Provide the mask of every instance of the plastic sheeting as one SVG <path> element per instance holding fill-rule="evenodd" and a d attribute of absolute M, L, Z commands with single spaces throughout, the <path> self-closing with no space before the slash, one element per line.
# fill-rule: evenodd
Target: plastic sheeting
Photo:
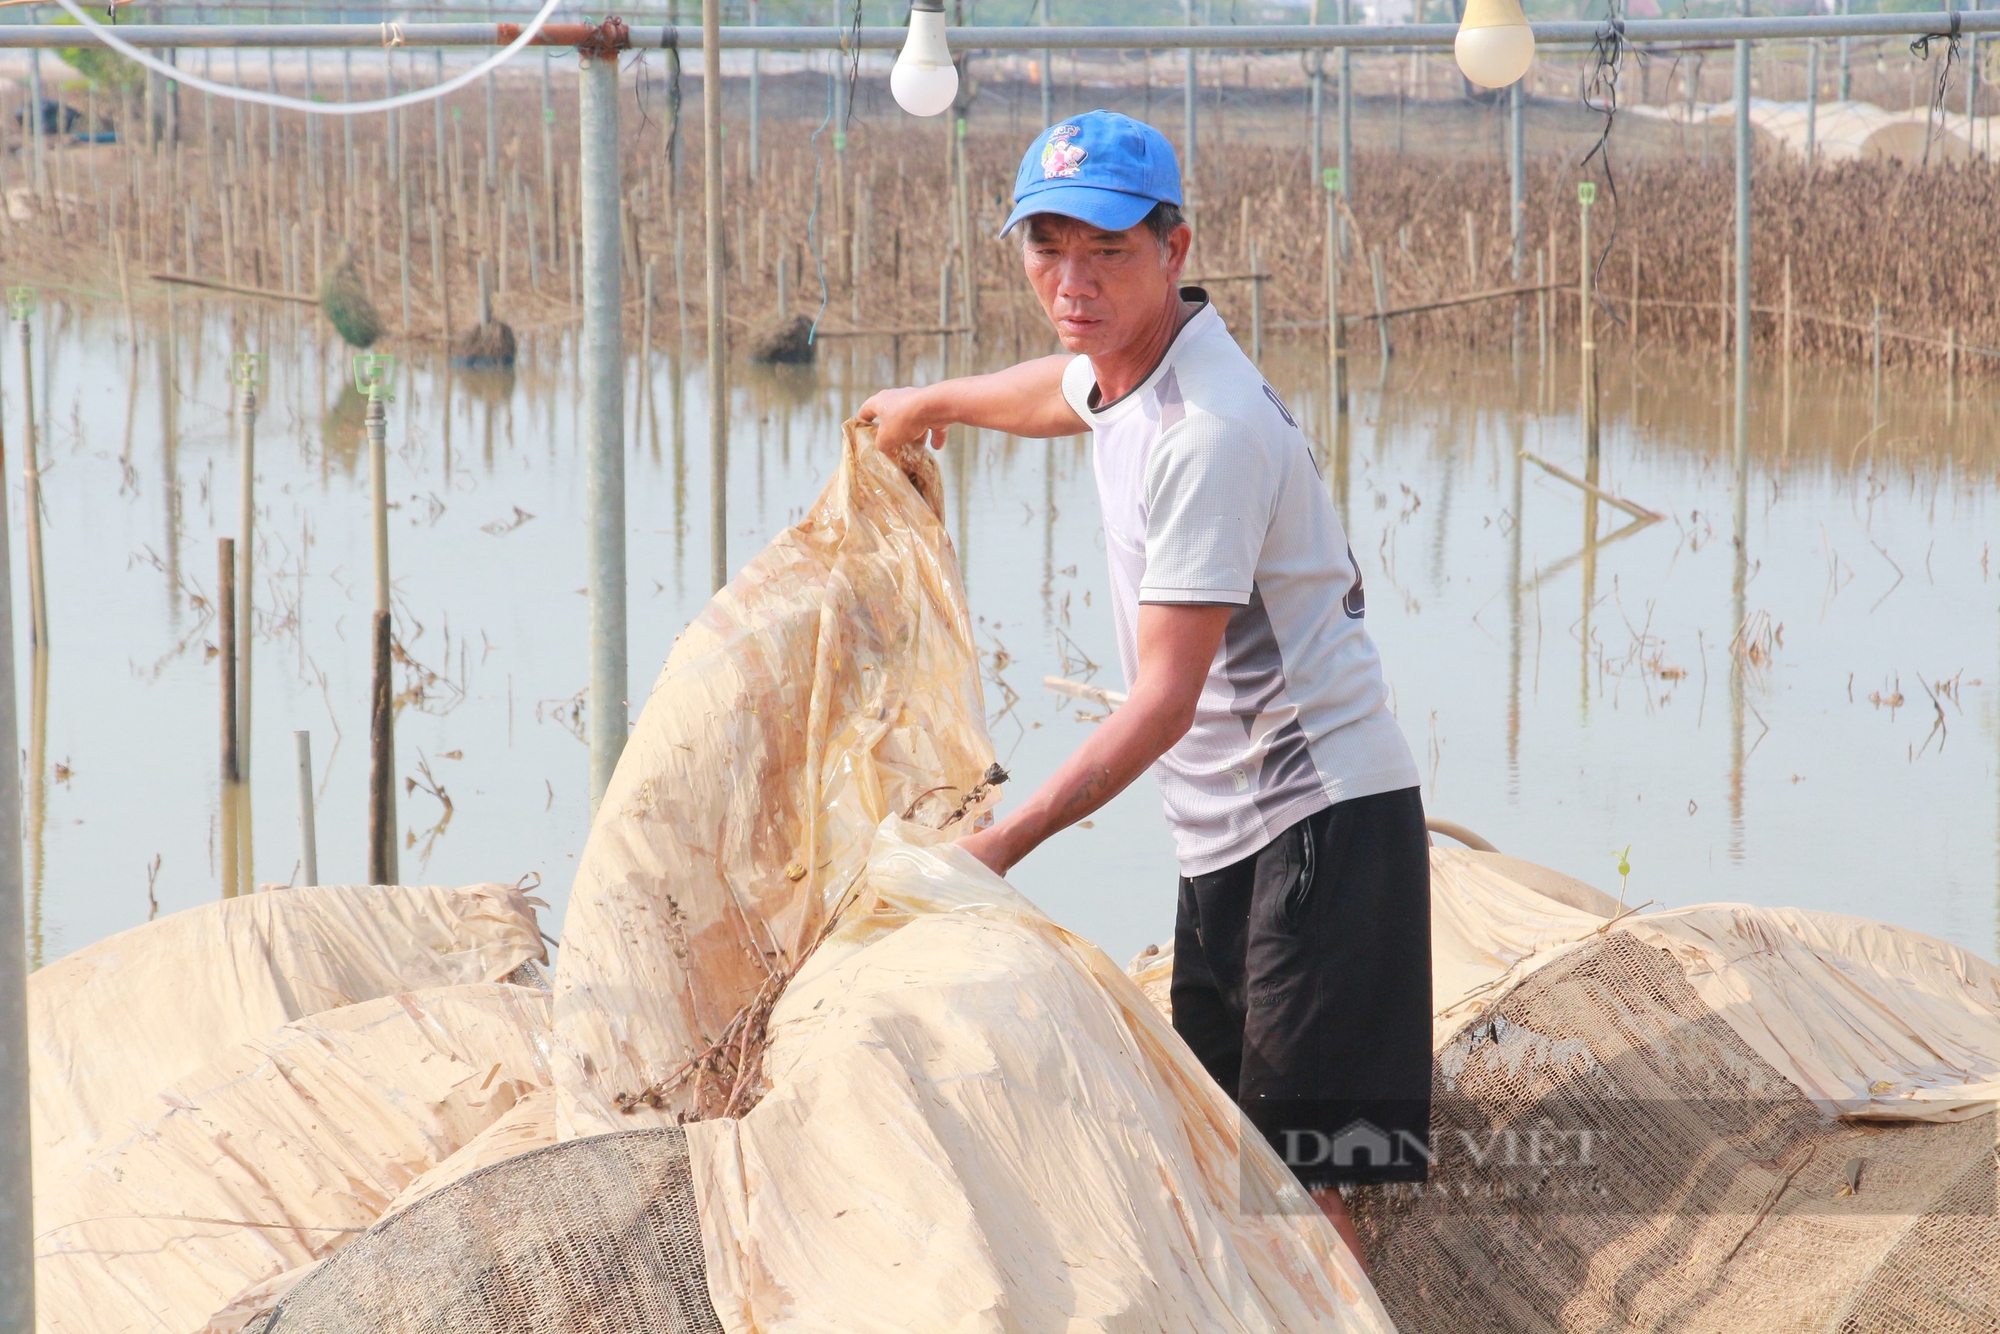
<path fill-rule="evenodd" d="M 850 424 L 838 474 L 802 525 L 779 538 L 722 592 L 678 643 L 635 729 L 598 816 L 572 893 L 556 980 L 558 1130 L 564 1138 L 709 1114 L 687 1127 L 712 1303 L 727 1330 L 1388 1330 L 1391 1325 L 1328 1223 L 1117 967 L 943 840 L 972 824 L 991 748 L 983 729 L 976 652 L 927 454 L 892 463 Z M 742 1118 L 713 1116 L 749 1082 L 761 1096 Z M 761 1073 L 750 1058 L 769 1022 Z"/>
<path fill-rule="evenodd" d="M 194 1330 L 240 1293 L 314 1261 L 368 1225 L 397 1194 L 503 1114 L 520 1095 L 546 1083 L 547 993 L 496 983 L 543 953 L 532 900 L 512 886 L 317 887 L 276 891 L 200 906 L 101 941 L 35 973 L 29 982 L 39 1328 L 49 1331 Z"/>
<path fill-rule="evenodd" d="M 502 982 L 401 993 L 322 1012 L 236 1047 L 196 1072 L 151 1090 L 157 1113 L 122 1142 L 99 1149 L 73 1178 L 36 1199 L 38 1314 L 42 1330 L 98 1334 L 116 1331 L 193 1330 L 245 1288 L 320 1258 L 372 1224 L 411 1181 L 461 1148 L 534 1088 L 546 1084 L 547 994 Z"/>
<path fill-rule="evenodd" d="M 714 1309 L 730 1333 L 807 1330 L 1387 1331 L 1393 1326 L 1323 1216 L 1154 1008 L 1099 950 L 1062 930 L 976 861 L 927 830 L 887 825 L 861 884 L 861 898 L 788 988 L 772 1019 L 768 1093 L 747 1117 L 688 1126 Z"/>
<path fill-rule="evenodd" d="M 512 885 L 482 884 L 460 888 L 325 886 L 274 891 L 202 905 L 99 941 L 30 975 L 28 986 L 34 1151 L 38 1191 L 59 1183 L 99 1141 L 121 1139 L 156 1116 L 159 1090 L 236 1045 L 295 1019 L 401 990 L 499 980 L 529 959 L 545 959 L 531 900 Z"/>
<path fill-rule="evenodd" d="M 685 1065 L 717 1041 L 760 994 L 768 1004 L 863 867 L 876 826 L 891 812 L 939 818 L 977 785 L 992 756 L 980 711 L 976 648 L 948 538 L 938 515 L 937 466 L 920 447 L 899 467 L 872 446 L 872 431 L 849 424 L 839 470 L 803 522 L 781 534 L 722 591 L 678 639 L 635 728 L 594 822 L 569 901 L 556 988 L 558 1124 L 564 1137 L 667 1123 L 690 1111 L 721 1112 L 722 1106 L 697 1107 L 702 1086 Z M 616 1101 L 650 1092 L 657 1103 L 621 1115 Z M 732 1069 L 739 1045 L 727 1044 L 710 1062 Z"/>

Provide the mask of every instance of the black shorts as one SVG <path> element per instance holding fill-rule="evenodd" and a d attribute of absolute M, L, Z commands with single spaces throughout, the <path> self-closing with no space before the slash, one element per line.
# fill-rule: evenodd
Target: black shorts
<path fill-rule="evenodd" d="M 1309 1189 L 1345 1182 L 1423 1181 L 1427 1175 L 1432 1064 L 1429 850 L 1419 789 L 1411 788 L 1341 802 L 1292 826 L 1257 853 L 1217 872 L 1180 880 L 1171 996 L 1174 1025 L 1209 1072 Z"/>

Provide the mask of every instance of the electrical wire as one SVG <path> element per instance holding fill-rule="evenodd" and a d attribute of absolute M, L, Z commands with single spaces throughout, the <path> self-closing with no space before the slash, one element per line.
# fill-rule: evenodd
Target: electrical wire
<path fill-rule="evenodd" d="M 1611 226 L 1592 266 L 1592 292 L 1607 317 L 1615 324 L 1625 323 L 1602 293 L 1602 272 L 1618 233 L 1618 194 L 1610 151 L 1610 138 L 1618 108 L 1618 83 L 1628 45 L 1614 0 L 1607 0 L 1608 16 L 1594 38 L 1591 50 L 1595 63 L 1586 80 L 1582 98 L 1587 109 L 1605 116 L 1598 140 L 1579 162 L 1579 169 L 1586 168 L 1594 157 L 1602 160 L 1607 191 L 1613 206 Z"/>
<path fill-rule="evenodd" d="M 1958 10 L 1950 11 L 1950 30 L 1944 34 L 1926 34 L 1912 41 L 1908 47 L 1911 55 L 1928 63 L 1930 59 L 1930 48 L 1933 41 L 1942 37 L 1947 43 L 1945 57 L 1937 73 L 1927 111 L 1925 146 L 1922 163 L 1926 167 L 1939 117 L 1946 114 L 1944 103 L 1949 90 L 1949 82 L 1953 66 L 1960 58 L 1960 34 L 1961 20 Z"/>
<path fill-rule="evenodd" d="M 213 82 L 180 69 L 146 53 L 116 35 L 115 29 L 90 17 L 75 0 L 55 0 L 58 5 L 85 28 L 93 31 L 104 45 L 148 69 L 185 86 L 228 99 L 296 111 L 309 115 L 348 116 L 384 112 L 430 101 L 462 88 L 503 64 L 532 41 L 564 0 L 548 0 L 512 43 L 486 61 L 444 83 L 385 98 L 358 102 L 322 103 Z M 398 24 L 386 22 L 382 25 L 385 48 L 402 45 Z"/>

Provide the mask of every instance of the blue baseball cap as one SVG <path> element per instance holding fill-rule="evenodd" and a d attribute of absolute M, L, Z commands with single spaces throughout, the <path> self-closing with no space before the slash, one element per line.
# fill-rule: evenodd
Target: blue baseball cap
<path fill-rule="evenodd" d="M 1038 213 L 1052 213 L 1074 218 L 1105 230 L 1120 231 L 1140 223 L 1157 203 L 1182 204 L 1182 191 L 1176 156 L 1170 142 L 1152 126 L 1118 113 L 1096 110 L 1060 122 L 1037 136 L 1023 158 L 1017 176 L 1012 213 L 1001 230 L 1003 235 L 1025 218 Z"/>

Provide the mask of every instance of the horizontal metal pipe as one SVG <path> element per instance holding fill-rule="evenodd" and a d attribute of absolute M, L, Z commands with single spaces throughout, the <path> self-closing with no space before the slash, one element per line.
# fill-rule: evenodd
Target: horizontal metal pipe
<path fill-rule="evenodd" d="M 1127 27 L 955 27 L 946 34 L 954 50 L 1174 50 L 1190 48 L 1269 51 L 1351 47 L 1376 48 L 1450 47 L 1458 29 L 1452 23 L 1398 25 L 1278 25 Z M 513 40 L 521 25 L 488 23 L 119 25 L 118 36 L 136 46 L 155 48 L 271 48 L 492 47 Z M 1842 37 L 1909 37 L 1950 34 L 1955 18 L 1961 33 L 2000 33 L 2000 10 L 1992 11 L 1628 20 L 1617 26 L 1630 42 L 1793 40 Z M 720 30 L 721 48 L 772 50 L 838 49 L 854 42 L 854 30 L 826 27 L 736 27 Z M 0 48 L 64 48 L 94 43 L 93 35 L 74 26 L 0 25 Z M 1567 21 L 1532 23 L 1538 46 L 1588 45 L 1608 31 L 1605 23 Z M 701 27 L 685 24 L 674 28 L 635 26 L 629 28 L 633 50 L 676 45 L 685 52 L 702 48 Z M 906 31 L 895 26 L 859 29 L 861 49 L 900 49 Z M 586 24 L 550 24 L 536 44 L 570 46 L 583 37 Z"/>

